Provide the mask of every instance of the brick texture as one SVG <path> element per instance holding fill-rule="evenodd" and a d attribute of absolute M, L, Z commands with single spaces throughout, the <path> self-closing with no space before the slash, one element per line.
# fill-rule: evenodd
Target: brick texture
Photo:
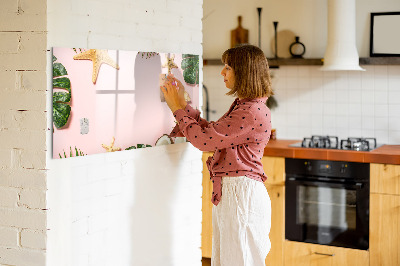
<path fill-rule="evenodd" d="M 22 208 L 0 208 L 0 217 L 3 219 L 0 219 L 0 226 L 9 227 L 13 227 L 24 228 L 44 230 L 46 229 L 46 212 L 37 210 L 30 210 L 20 207 Z"/>
<path fill-rule="evenodd" d="M 0 253 L 1 263 L 7 266 L 12 265 L 21 265 L 38 266 L 42 266 L 46 265 L 46 261 L 45 252 L 44 252 L 40 250 L 33 250 L 17 248 L 10 248 L 0 247 Z"/>
<path fill-rule="evenodd" d="M 47 191 L 43 190 L 22 189 L 19 195 L 20 199 L 19 204 L 30 209 L 45 209 L 46 207 L 46 192 Z"/>
<path fill-rule="evenodd" d="M 47 31 L 46 21 L 47 0 L 41 0 L 32 1 L 26 0 L 2 0 L 0 4 L 0 115 L 0 259 L 0 265 L 45 265 L 46 213 L 46 176 L 45 172 L 46 164 L 46 133 L 47 120 L 46 116 L 47 58 Z M 21 237 L 23 241 L 21 246 Z"/>
<path fill-rule="evenodd" d="M 131 208 L 125 201 L 133 195 L 126 189 L 131 187 L 133 175 L 146 187 L 150 184 L 162 189 L 171 182 L 157 184 L 156 177 L 160 177 L 160 171 L 152 170 L 148 178 L 140 181 L 141 173 L 137 166 L 146 167 L 147 158 L 153 161 L 159 151 L 142 151 L 120 154 L 112 157 L 72 158 L 55 165 L 49 158 L 51 138 L 51 95 L 48 91 L 49 66 L 51 62 L 51 47 L 74 47 L 189 53 L 202 54 L 201 33 L 202 0 L 139 0 L 135 1 L 117 0 L 97 0 L 91 1 L 63 0 L 2 0 L 0 6 L 0 135 L 0 265 L 46 265 L 46 255 L 52 265 L 60 265 L 71 258 L 54 258 L 55 254 L 73 254 L 72 262 L 81 265 L 126 265 L 131 258 L 127 252 L 124 256 L 109 256 L 109 251 L 119 247 L 124 248 L 121 238 L 129 237 L 122 230 L 131 226 L 129 217 L 121 218 L 121 211 L 127 211 Z M 186 159 L 187 164 L 168 166 L 168 159 L 158 158 L 161 164 L 167 166 L 161 172 L 173 176 L 178 175 L 188 181 L 188 175 L 201 169 L 193 161 L 201 158 L 198 154 Z M 56 242 L 63 234 L 49 240 L 50 233 L 65 230 L 64 226 L 74 229 L 67 234 L 73 244 L 72 251 Z M 163 254 L 154 259 L 154 266 L 166 261 Z M 47 221 L 63 221 L 56 227 L 51 227 Z M 52 202 L 46 202 L 50 193 L 57 193 Z M 53 248 L 51 254 L 46 254 L 47 242 Z M 175 265 L 194 265 L 191 261 Z M 175 157 L 182 152 L 173 148 Z M 162 150 L 163 156 L 169 156 L 167 150 Z M 145 239 L 134 239 L 135 243 L 140 243 Z M 59 247 L 68 251 L 57 253 Z M 48 186 L 48 178 L 55 185 Z"/>
<path fill-rule="evenodd" d="M 17 203 L 19 198 L 18 191 L 19 193 L 19 190 L 15 188 L 5 187 L 0 187 L 0 207 L 4 207 L 11 208 L 17 207 Z"/>
<path fill-rule="evenodd" d="M 37 249 L 42 249 L 42 250 L 46 249 L 46 236 L 45 231 L 23 229 L 21 232 L 21 246 L 23 247 Z"/>
<path fill-rule="evenodd" d="M 14 228 L 8 228 L 0 227 L 0 247 L 17 247 L 19 243 L 18 242 L 19 237 L 19 233 L 18 229 Z"/>

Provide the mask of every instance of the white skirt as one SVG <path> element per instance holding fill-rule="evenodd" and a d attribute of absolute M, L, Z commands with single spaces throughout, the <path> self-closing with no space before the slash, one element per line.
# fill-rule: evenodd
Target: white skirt
<path fill-rule="evenodd" d="M 265 265 L 265 259 L 271 247 L 269 235 L 271 224 L 271 202 L 267 191 L 263 183 L 243 176 L 237 177 L 222 177 L 222 195 L 221 200 L 217 206 L 213 205 L 212 216 L 213 229 L 212 246 L 212 253 L 211 266 L 261 266 Z"/>

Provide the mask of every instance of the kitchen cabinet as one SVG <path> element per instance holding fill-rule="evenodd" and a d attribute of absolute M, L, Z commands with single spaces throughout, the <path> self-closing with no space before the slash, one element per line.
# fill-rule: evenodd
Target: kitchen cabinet
<path fill-rule="evenodd" d="M 266 266 L 283 265 L 283 258 L 285 227 L 284 219 L 285 215 L 284 211 L 285 203 L 284 204 L 285 193 L 284 195 L 285 190 L 284 186 L 271 185 L 265 184 L 271 201 L 271 228 L 269 236 L 271 243 L 271 249 L 268 254 L 266 258 Z"/>
<path fill-rule="evenodd" d="M 285 181 L 285 158 L 281 157 L 264 156 L 261 161 L 262 162 L 264 171 L 268 178 L 265 182 L 266 185 L 283 185 L 284 187 Z"/>
<path fill-rule="evenodd" d="M 298 242 L 290 241 L 285 240 L 284 249 L 285 254 L 284 265 L 287 266 L 315 266 L 319 265 L 328 266 L 346 265 L 357 266 L 362 266 L 369 265 L 369 255 L 368 251 L 353 249 L 338 247 L 321 245 Z"/>
<path fill-rule="evenodd" d="M 272 247 L 266 259 L 266 265 L 283 265 L 284 221 L 284 182 L 285 178 L 284 173 L 284 157 L 263 157 L 262 162 L 265 172 L 268 178 L 265 184 L 266 187 L 271 200 L 272 210 L 272 216 L 270 238 Z M 202 257 L 210 258 L 212 254 L 212 205 L 211 201 L 212 189 L 212 184 L 210 181 L 210 176 L 206 164 L 207 158 L 214 153 L 208 152 L 204 152 L 202 157 L 203 163 L 203 179 L 202 210 L 203 215 L 202 220 Z"/>
<path fill-rule="evenodd" d="M 211 201 L 212 191 L 212 183 L 210 180 L 210 175 L 206 163 L 208 157 L 214 154 L 211 152 L 204 152 L 202 156 L 203 166 L 203 179 L 202 184 L 203 188 L 202 197 L 202 240 L 201 239 L 202 245 L 202 257 L 211 258 L 212 252 L 212 207 L 213 205 Z"/>
<path fill-rule="evenodd" d="M 400 209 L 400 165 L 370 163 L 370 246 L 369 251 L 305 243 L 285 240 L 285 157 L 263 156 L 262 161 L 264 170 L 268 177 L 265 184 L 271 199 L 272 209 L 272 216 L 270 238 L 272 246 L 266 260 L 266 265 L 333 265 L 368 265 L 372 266 L 385 265 L 400 265 Z M 210 200 L 212 193 L 212 184 L 209 179 L 209 173 L 205 163 L 208 157 L 213 154 L 206 151 L 203 155 L 203 212 L 202 235 L 202 257 L 211 258 L 212 250 L 212 204 Z"/>
<path fill-rule="evenodd" d="M 371 193 L 389 194 L 394 195 L 400 195 L 400 165 L 382 164 L 378 164 L 370 163 L 370 189 Z"/>
<path fill-rule="evenodd" d="M 370 176 L 371 182 L 370 207 L 370 266 L 381 265 L 400 265 L 400 184 L 400 165 L 378 164 L 371 164 L 370 167 L 371 172 Z"/>
<path fill-rule="evenodd" d="M 285 159 L 282 157 L 270 157 L 264 156 L 262 159 L 263 168 L 268 178 L 264 183 L 267 189 L 271 202 L 271 228 L 269 236 L 271 243 L 271 249 L 266 258 L 266 266 L 279 265 L 283 265 L 283 258 L 285 227 L 285 190 L 284 183 L 285 185 Z"/>

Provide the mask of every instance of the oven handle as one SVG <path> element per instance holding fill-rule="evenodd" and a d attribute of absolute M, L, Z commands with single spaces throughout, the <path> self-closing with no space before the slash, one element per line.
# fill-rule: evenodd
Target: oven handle
<path fill-rule="evenodd" d="M 361 182 L 351 183 L 341 182 L 323 181 L 319 180 L 313 181 L 305 180 L 301 178 L 293 177 L 288 177 L 287 180 L 288 181 L 300 183 L 306 185 L 314 185 L 323 184 L 327 185 L 331 184 L 335 185 L 339 185 L 347 187 L 356 189 L 360 189 L 363 187 L 363 183 Z"/>

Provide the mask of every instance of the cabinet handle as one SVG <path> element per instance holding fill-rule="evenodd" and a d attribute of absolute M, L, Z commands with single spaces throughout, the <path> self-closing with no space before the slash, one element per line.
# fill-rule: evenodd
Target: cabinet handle
<path fill-rule="evenodd" d="M 330 254 L 324 253 L 314 252 L 314 254 L 318 255 L 331 256 L 335 256 L 335 254 Z"/>

